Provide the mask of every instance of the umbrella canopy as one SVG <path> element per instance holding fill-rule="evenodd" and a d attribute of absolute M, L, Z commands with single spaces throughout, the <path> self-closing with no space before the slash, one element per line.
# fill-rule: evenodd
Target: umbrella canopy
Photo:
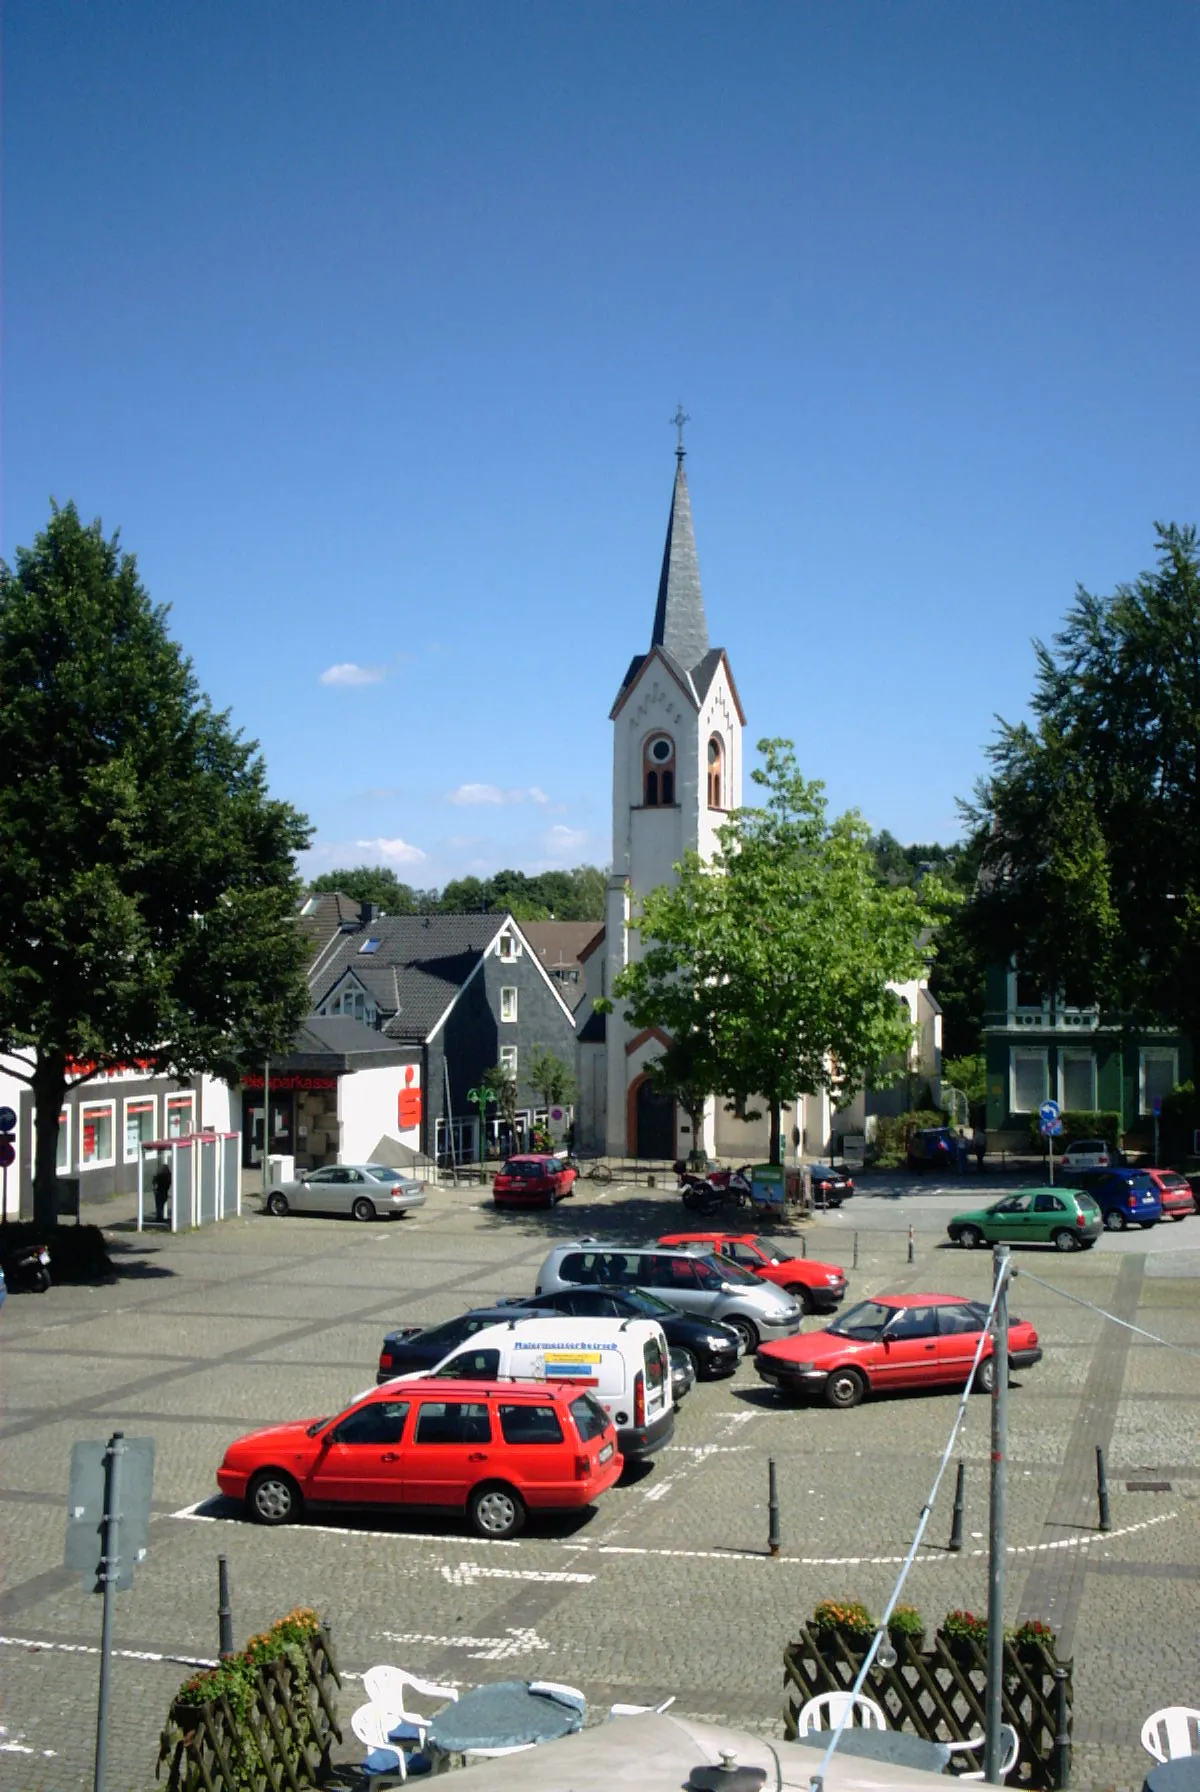
<path fill-rule="evenodd" d="M 735 1753 L 738 1765 L 766 1769 L 764 1792 L 806 1792 L 823 1756 L 814 1748 L 793 1743 L 771 1742 L 735 1729 L 652 1712 L 636 1716 L 609 1720 L 571 1736 L 504 1758 L 486 1761 L 453 1776 L 455 1789 L 487 1786 L 495 1792 L 613 1792 L 613 1788 L 634 1788 L 638 1792 L 681 1792 L 693 1767 L 720 1766 L 723 1753 Z M 933 1792 L 947 1783 L 942 1776 L 841 1754 L 835 1756 L 825 1777 L 826 1792 Z"/>

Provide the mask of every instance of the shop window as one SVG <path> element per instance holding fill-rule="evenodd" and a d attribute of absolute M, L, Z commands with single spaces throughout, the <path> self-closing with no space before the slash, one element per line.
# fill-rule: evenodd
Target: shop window
<path fill-rule="evenodd" d="M 191 1092 L 183 1094 L 166 1095 L 164 1104 L 165 1118 L 165 1132 L 168 1139 L 189 1136 L 194 1130 L 194 1096 Z"/>
<path fill-rule="evenodd" d="M 724 749 L 722 739 L 715 735 L 710 738 L 707 751 L 707 801 L 709 809 L 719 810 L 724 808 Z"/>
<path fill-rule="evenodd" d="M 114 1129 L 115 1125 L 115 1102 L 81 1103 L 79 1108 L 80 1142 L 79 1166 L 81 1170 L 111 1166 L 115 1161 Z"/>
<path fill-rule="evenodd" d="M 518 1018 L 518 992 L 516 987 L 506 986 L 501 989 L 500 996 L 500 1018 L 502 1022 L 515 1023 Z"/>
<path fill-rule="evenodd" d="M 645 744 L 643 762 L 644 805 L 648 807 L 674 805 L 675 750 L 673 741 L 668 736 L 659 734 L 650 737 Z"/>
<path fill-rule="evenodd" d="M 124 1162 L 137 1163 L 142 1144 L 154 1140 L 156 1133 L 156 1098 L 152 1095 L 147 1097 L 126 1098 L 124 1105 Z"/>

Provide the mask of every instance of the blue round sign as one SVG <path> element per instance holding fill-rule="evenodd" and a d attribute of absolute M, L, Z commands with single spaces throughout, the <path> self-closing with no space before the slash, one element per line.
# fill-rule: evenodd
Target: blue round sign
<path fill-rule="evenodd" d="M 15 1130 L 17 1117 L 15 1112 L 10 1106 L 0 1106 L 0 1133 L 8 1134 Z"/>

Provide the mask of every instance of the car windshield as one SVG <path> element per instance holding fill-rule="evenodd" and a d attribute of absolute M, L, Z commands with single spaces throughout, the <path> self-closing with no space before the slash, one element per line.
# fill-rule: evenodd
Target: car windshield
<path fill-rule="evenodd" d="M 864 1301 L 853 1307 L 827 1328 L 830 1333 L 860 1340 L 871 1340 L 879 1337 L 884 1327 L 894 1315 L 897 1309 L 875 1301 Z"/>
<path fill-rule="evenodd" d="M 794 1254 L 793 1248 L 766 1237 L 756 1235 L 751 1241 L 754 1247 L 774 1262 L 789 1260 Z"/>
<path fill-rule="evenodd" d="M 622 1288 L 614 1291 L 622 1304 L 647 1316 L 657 1318 L 664 1316 L 678 1317 L 678 1310 L 671 1307 L 669 1303 L 643 1289 L 631 1288 Z"/>
<path fill-rule="evenodd" d="M 585 1444 L 601 1437 L 608 1427 L 609 1421 L 604 1409 L 590 1393 L 582 1393 L 571 1401 L 570 1410 L 581 1440 Z"/>
<path fill-rule="evenodd" d="M 1099 1214 L 1098 1205 L 1092 1196 L 1085 1193 L 1080 1193 L 1075 1196 L 1078 1207 L 1087 1214 Z"/>
<path fill-rule="evenodd" d="M 536 1176 L 541 1173 L 541 1165 L 519 1160 L 508 1160 L 503 1166 L 501 1174 L 512 1177 L 525 1178 Z"/>
<path fill-rule="evenodd" d="M 760 1286 L 759 1278 L 751 1271 L 729 1258 L 708 1256 L 700 1259 L 708 1267 L 716 1271 L 722 1281 L 733 1283 L 743 1283 Z"/>
<path fill-rule="evenodd" d="M 1160 1171 L 1159 1176 L 1160 1185 L 1165 1188 L 1175 1190 L 1189 1188 L 1189 1184 L 1183 1176 L 1176 1172 L 1168 1171 Z"/>
<path fill-rule="evenodd" d="M 400 1172 L 388 1166 L 371 1164 L 364 1166 L 364 1170 L 374 1179 L 382 1183 L 402 1182 L 406 1179 Z"/>

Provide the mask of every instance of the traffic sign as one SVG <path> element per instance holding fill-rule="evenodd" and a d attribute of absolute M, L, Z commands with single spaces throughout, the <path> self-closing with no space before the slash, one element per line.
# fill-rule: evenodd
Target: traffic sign
<path fill-rule="evenodd" d="M 17 1117 L 13 1108 L 6 1105 L 0 1107 L 0 1133 L 11 1133 L 16 1129 Z"/>
<path fill-rule="evenodd" d="M 15 1162 L 15 1147 L 12 1137 L 5 1135 L 0 1135 L 0 1167 L 7 1168 Z"/>
<path fill-rule="evenodd" d="M 1044 1136 L 1057 1136 L 1062 1132 L 1061 1111 L 1058 1103 L 1052 1099 L 1048 1099 L 1041 1104 L 1039 1110 L 1039 1128 Z"/>
<path fill-rule="evenodd" d="M 114 1444 L 81 1441 L 73 1444 L 68 1499 L 68 1517 L 64 1566 L 82 1571 L 85 1589 L 101 1590 L 106 1527 L 106 1491 L 110 1480 L 105 1468 Z M 116 1559 L 106 1568 L 118 1590 L 132 1587 L 134 1567 L 146 1554 L 154 1459 L 153 1438 L 121 1438 L 122 1469 L 119 1502 Z"/>
<path fill-rule="evenodd" d="M 1063 1131 L 1063 1124 L 1060 1118 L 1052 1121 L 1041 1121 L 1040 1130 L 1043 1136 L 1052 1137 L 1059 1137 Z"/>
<path fill-rule="evenodd" d="M 1156 1119 L 1161 1116 L 1163 1103 L 1161 1096 L 1156 1096 L 1152 1098 L 1152 1114 Z"/>

